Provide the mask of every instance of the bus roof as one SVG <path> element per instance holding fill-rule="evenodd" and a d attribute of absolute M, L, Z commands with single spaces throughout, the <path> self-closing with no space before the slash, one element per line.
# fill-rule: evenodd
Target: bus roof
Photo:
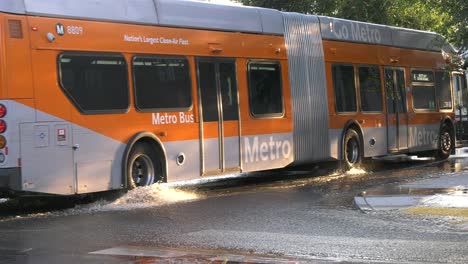
<path fill-rule="evenodd" d="M 434 51 L 439 52 L 442 50 L 448 53 L 456 53 L 452 46 L 439 34 L 432 32 L 416 30 L 404 28 L 376 24 L 360 22 L 349 20 L 323 16 L 319 16 L 322 38 L 326 39 L 377 44 L 413 49 Z"/>
<path fill-rule="evenodd" d="M 221 5 L 197 1 L 180 0 L 48 0 L 0 0 L 0 11 L 10 13 L 63 18 L 69 18 L 153 25 L 216 30 L 277 35 L 284 35 L 283 13 L 277 10 L 254 7 Z M 321 16 L 317 16 L 320 22 L 321 34 L 324 39 L 358 42 L 433 51 L 455 53 L 453 47 L 441 36 L 435 33 L 347 20 Z"/>
<path fill-rule="evenodd" d="M 52 17 L 60 17 L 130 23 L 207 29 L 265 34 L 282 35 L 284 30 L 281 12 L 270 9 L 250 7 L 221 5 L 196 1 L 175 0 L 61 0 L 0 0 L 0 10 L 6 12 Z"/>

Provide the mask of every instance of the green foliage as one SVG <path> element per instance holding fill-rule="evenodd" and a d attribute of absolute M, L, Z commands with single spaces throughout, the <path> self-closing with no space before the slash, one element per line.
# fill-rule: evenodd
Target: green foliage
<path fill-rule="evenodd" d="M 330 0 L 326 1 L 322 0 L 295 0 L 291 1 L 279 0 L 240 0 L 240 2 L 245 5 L 256 6 L 276 9 L 282 11 L 295 12 L 307 14 L 326 14 L 333 13 L 336 8 L 336 4 L 338 0 Z"/>
<path fill-rule="evenodd" d="M 441 34 L 447 38 L 453 45 L 464 50 L 468 49 L 468 0 L 293 0 L 289 1 L 279 0 L 239 0 L 245 5 L 257 6 L 277 9 L 284 11 L 324 15 L 354 20 L 409 28 L 436 32 Z"/>

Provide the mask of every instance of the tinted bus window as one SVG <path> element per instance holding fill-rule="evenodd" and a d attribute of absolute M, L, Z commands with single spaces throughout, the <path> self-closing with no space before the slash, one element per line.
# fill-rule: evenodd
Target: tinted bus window
<path fill-rule="evenodd" d="M 453 76 L 453 85 L 455 101 L 456 106 L 458 109 L 462 107 L 466 107 L 468 104 L 467 100 L 468 98 L 468 91 L 465 76 L 459 73 L 454 73 Z M 458 110 L 457 113 L 459 113 Z"/>
<path fill-rule="evenodd" d="M 141 56 L 133 58 L 133 69 L 135 92 L 135 104 L 138 109 L 143 110 L 154 110 L 156 109 L 173 110 L 177 109 L 181 110 L 190 108 L 192 104 L 191 86 L 188 61 L 184 58 L 152 57 Z"/>
<path fill-rule="evenodd" d="M 281 79 L 281 69 L 279 63 L 275 62 L 250 62 L 248 66 L 249 92 L 249 96 L 250 110 L 252 115 L 258 117 L 279 116 L 283 116 L 283 103 Z"/>
<path fill-rule="evenodd" d="M 355 85 L 354 74 L 354 67 L 351 65 L 333 65 L 332 68 L 333 81 L 334 87 L 335 96 L 336 112 L 354 112 L 357 110 L 356 97 Z"/>
<path fill-rule="evenodd" d="M 359 69 L 359 85 L 360 91 L 361 107 L 362 111 L 373 112 L 381 112 L 383 108 L 382 97 L 382 91 L 381 84 L 380 71 L 378 66 L 360 66 Z"/>
<path fill-rule="evenodd" d="M 413 92 L 412 90 L 413 100 L 413 105 L 415 109 L 420 110 L 436 110 L 436 100 L 435 85 L 433 81 L 434 80 L 434 76 L 432 71 L 413 70 L 412 72 Z"/>
<path fill-rule="evenodd" d="M 223 112 L 223 121 L 235 120 L 239 120 L 238 110 L 237 89 L 236 71 L 234 63 L 220 63 L 219 66 L 220 83 L 221 97 Z"/>
<path fill-rule="evenodd" d="M 448 72 L 436 72 L 435 74 L 437 91 L 439 103 L 439 108 L 442 109 L 452 109 L 452 95 L 450 83 L 450 73 Z"/>
<path fill-rule="evenodd" d="M 125 112 L 129 105 L 128 83 L 127 76 L 127 68 L 125 60 L 123 56 L 117 55 L 81 53 L 62 53 L 59 58 L 60 84 L 68 96 L 81 112 L 88 113 L 119 112 Z"/>

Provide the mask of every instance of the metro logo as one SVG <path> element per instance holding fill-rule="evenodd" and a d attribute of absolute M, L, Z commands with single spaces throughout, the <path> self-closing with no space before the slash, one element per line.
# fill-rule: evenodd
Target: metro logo
<path fill-rule="evenodd" d="M 287 140 L 279 141 L 275 141 L 271 135 L 268 141 L 259 142 L 259 136 L 254 136 L 252 144 L 248 136 L 244 140 L 244 157 L 246 163 L 251 163 L 261 161 L 270 161 L 277 160 L 283 158 L 290 158 L 292 151 L 292 147 L 291 143 Z"/>
<path fill-rule="evenodd" d="M 380 30 L 376 29 L 372 29 L 369 25 L 362 25 L 350 21 L 346 24 L 342 22 L 337 24 L 334 19 L 331 26 L 331 29 L 334 34 L 336 38 L 341 39 L 357 41 L 361 42 L 380 43 L 382 42 L 382 38 Z M 351 35 L 350 33 L 351 30 Z"/>
<path fill-rule="evenodd" d="M 424 128 L 410 127 L 409 130 L 409 142 L 410 146 L 412 146 L 437 145 L 438 141 L 438 132 L 434 130 Z"/>

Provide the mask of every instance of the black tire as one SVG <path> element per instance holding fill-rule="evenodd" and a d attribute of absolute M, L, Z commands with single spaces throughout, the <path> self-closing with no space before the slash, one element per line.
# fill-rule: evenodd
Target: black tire
<path fill-rule="evenodd" d="M 148 186 L 153 184 L 162 180 L 162 167 L 158 155 L 156 151 L 150 144 L 140 143 L 136 143 L 130 152 L 129 157 L 127 163 L 127 173 L 126 177 L 127 181 L 127 189 L 133 189 L 137 187 Z"/>
<path fill-rule="evenodd" d="M 358 133 L 353 129 L 348 129 L 344 137 L 343 142 L 343 148 L 342 169 L 346 171 L 352 168 L 358 168 L 362 167 L 363 163 L 363 151 L 361 141 Z"/>
<path fill-rule="evenodd" d="M 446 125 L 444 123 L 441 128 L 438 143 L 438 151 L 437 149 L 436 159 L 441 160 L 443 160 L 447 159 L 450 155 L 454 146 L 453 134 L 451 129 Z"/>

